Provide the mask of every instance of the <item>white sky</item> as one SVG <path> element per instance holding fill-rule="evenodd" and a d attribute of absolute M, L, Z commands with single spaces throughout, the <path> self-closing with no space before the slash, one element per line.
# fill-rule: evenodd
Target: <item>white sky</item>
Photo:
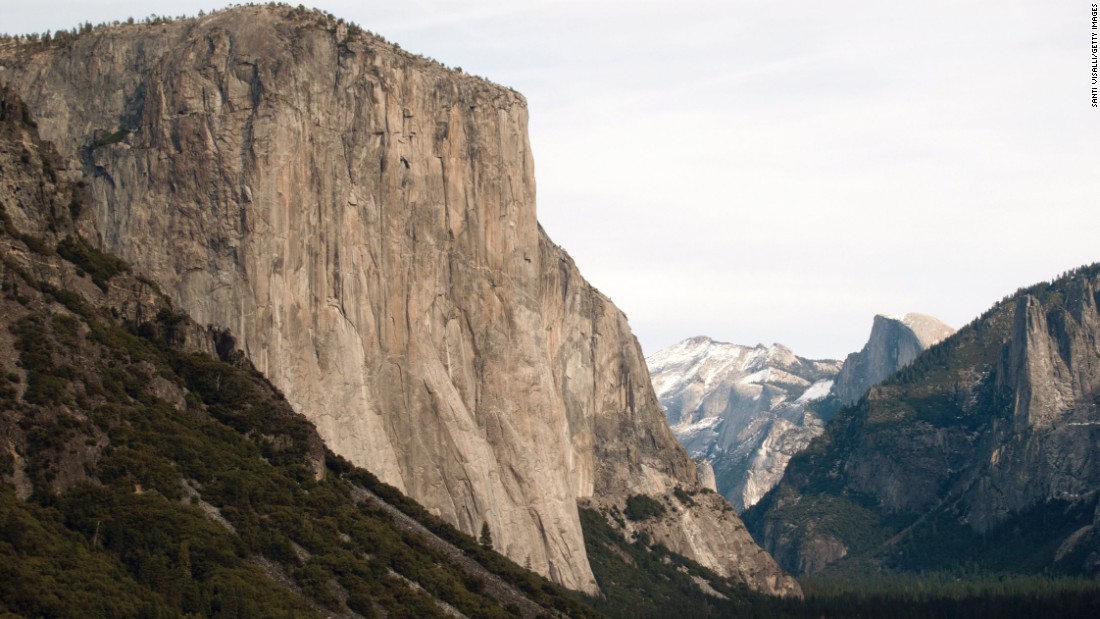
<path fill-rule="evenodd" d="M 959 328 L 1009 292 L 1100 258 L 1100 109 L 1091 108 L 1090 2 L 1013 0 L 895 3 L 867 0 L 802 1 L 490 0 L 321 0 L 311 3 L 415 51 L 514 88 L 527 96 L 538 183 L 539 217 L 554 240 L 571 252 L 587 278 L 626 311 L 646 353 L 699 333 L 742 344 L 783 342 L 805 357 L 841 357 L 863 346 L 875 313 L 928 312 Z M 192 0 L 0 0 L 0 31 L 27 32 L 157 14 L 192 14 L 219 4 Z"/>

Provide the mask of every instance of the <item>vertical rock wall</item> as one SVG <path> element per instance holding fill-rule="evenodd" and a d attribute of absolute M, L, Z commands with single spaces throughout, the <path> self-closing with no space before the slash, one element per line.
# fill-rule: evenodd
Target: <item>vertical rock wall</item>
<path fill-rule="evenodd" d="M 527 104 L 517 93 L 453 71 L 314 13 L 283 8 L 244 7 L 193 20 L 146 26 L 120 26 L 34 53 L 0 53 L 0 79 L 22 93 L 38 118 L 41 132 L 91 172 L 95 217 L 85 221 L 86 232 L 151 276 L 197 321 L 230 329 L 250 358 L 317 427 L 329 446 L 472 534 L 487 522 L 498 550 L 570 587 L 593 592 L 596 587 L 585 553 L 576 504 L 578 497 L 661 493 L 698 484 L 695 468 L 671 436 L 649 384 L 644 361 L 623 314 L 586 282 L 566 254 L 546 238 L 536 222 L 534 169 L 527 137 Z M 725 555 L 722 539 L 699 538 L 693 542 L 715 557 Z M 786 579 L 767 558 L 758 568 Z"/>
<path fill-rule="evenodd" d="M 856 403 L 869 388 L 910 363 L 923 351 L 954 333 L 954 329 L 932 317 L 917 313 L 909 313 L 903 316 L 875 315 L 870 337 L 860 352 L 848 355 L 835 381 L 832 393 L 845 405 Z"/>

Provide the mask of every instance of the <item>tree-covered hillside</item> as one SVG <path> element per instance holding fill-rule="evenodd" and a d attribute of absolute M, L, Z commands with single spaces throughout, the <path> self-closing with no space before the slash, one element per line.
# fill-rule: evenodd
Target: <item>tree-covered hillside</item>
<path fill-rule="evenodd" d="M 781 484 L 744 516 L 747 527 L 784 567 L 796 573 L 899 574 L 940 573 L 965 578 L 976 575 L 1065 575 L 1094 577 L 1100 570 L 1100 505 L 1100 412 L 1100 353 L 1098 348 L 1100 264 L 1069 272 L 1057 280 L 1018 291 L 870 392 L 859 404 L 840 411 L 820 438 L 792 461 Z"/>

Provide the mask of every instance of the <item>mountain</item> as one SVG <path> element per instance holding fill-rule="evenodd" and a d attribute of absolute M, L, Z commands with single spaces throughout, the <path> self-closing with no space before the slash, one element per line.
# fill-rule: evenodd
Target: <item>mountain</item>
<path fill-rule="evenodd" d="M 933 317 L 917 313 L 908 313 L 902 316 L 875 316 L 870 337 L 862 350 L 847 357 L 835 381 L 833 392 L 843 406 L 859 401 L 869 388 L 910 363 L 923 351 L 954 333 L 954 329 Z"/>
<path fill-rule="evenodd" d="M 1100 311 L 1100 265 L 1092 265 L 1011 295 L 952 336 L 918 356 L 912 364 L 874 388 L 857 404 L 839 411 L 822 435 L 791 461 L 781 483 L 743 516 L 754 534 L 786 568 L 802 574 L 842 570 L 984 572 L 1096 574 L 1100 567 L 1100 493 Z"/>
<path fill-rule="evenodd" d="M 484 548 L 372 476 L 326 450 L 316 430 L 245 359 L 226 332 L 198 326 L 128 264 L 85 243 L 74 225 L 86 208 L 84 179 L 38 136 L 28 110 L 14 94 L 0 86 L 0 417 L 0 615 L 34 617 L 489 617 L 600 616 L 565 591 Z"/>
<path fill-rule="evenodd" d="M 645 523 L 692 518 L 692 504 L 717 498 L 709 491 L 677 489 L 671 497 L 630 496 L 622 510 L 613 505 L 580 510 L 586 544 L 603 596 L 581 597 L 539 578 L 458 531 L 377 478 L 325 449 L 316 431 L 248 361 L 227 331 L 197 325 L 131 265 L 88 244 L 77 230 L 86 210 L 86 178 L 37 137 L 28 109 L 11 93 L 0 87 L 0 330 L 0 615 L 7 617 L 580 617 L 714 617 L 1077 617 L 1097 615 L 1100 601 L 1094 582 L 1000 579 L 981 589 L 953 577 L 946 585 L 922 579 L 890 580 L 856 593 L 818 590 L 807 600 L 763 596 L 651 541 Z"/>
<path fill-rule="evenodd" d="M 791 457 L 805 448 L 811 440 L 823 432 L 824 425 L 841 404 L 849 404 L 861 398 L 868 388 L 911 362 L 921 352 L 955 331 L 933 317 L 911 312 L 903 316 L 875 316 L 869 340 L 860 352 L 850 354 L 842 364 L 831 360 L 810 360 L 798 357 L 782 345 L 748 347 L 714 341 L 706 337 L 695 337 L 661 350 L 646 359 L 655 391 L 676 437 L 694 459 L 713 469 L 716 489 L 740 511 L 747 509 L 778 483 Z"/>
<path fill-rule="evenodd" d="M 795 356 L 789 349 L 781 345 L 749 347 L 715 341 L 706 337 L 693 337 L 656 353 L 646 359 L 658 399 L 665 410 L 673 432 L 692 458 L 708 464 L 713 468 L 717 490 L 740 511 L 752 505 L 778 481 L 789 459 L 823 431 L 823 420 L 813 408 L 829 393 L 840 367 L 839 362 L 826 360 L 814 361 Z"/>
<path fill-rule="evenodd" d="M 393 485 L 460 530 L 476 535 L 487 525 L 495 546 L 510 558 L 575 590 L 598 590 L 586 553 L 578 505 L 621 510 L 635 496 L 674 502 L 674 493 L 701 490 L 696 468 L 669 431 L 625 315 L 583 279 L 570 257 L 547 237 L 536 222 L 533 162 L 528 142 L 526 102 L 518 93 L 413 55 L 346 22 L 318 12 L 277 5 L 237 7 L 194 19 L 121 25 L 0 46 L 0 80 L 25 99 L 43 138 L 54 143 L 68 172 L 88 178 L 74 230 L 94 246 L 128 261 L 198 323 L 229 332 L 245 356 L 315 427 L 330 449 Z M 758 549 L 722 500 L 710 495 L 640 525 L 654 542 L 765 592 L 796 595 L 799 586 Z"/>

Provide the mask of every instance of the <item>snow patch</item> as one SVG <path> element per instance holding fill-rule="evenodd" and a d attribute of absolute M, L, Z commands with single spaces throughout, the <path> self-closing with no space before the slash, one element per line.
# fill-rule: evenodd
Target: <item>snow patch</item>
<path fill-rule="evenodd" d="M 812 384 L 796 401 L 796 403 L 805 403 L 821 399 L 827 396 L 831 390 L 834 383 L 834 380 L 821 380 Z"/>
<path fill-rule="evenodd" d="M 740 381 L 741 383 L 750 384 L 761 384 L 769 380 L 773 368 L 765 368 L 765 369 L 755 372 L 744 377 Z"/>

